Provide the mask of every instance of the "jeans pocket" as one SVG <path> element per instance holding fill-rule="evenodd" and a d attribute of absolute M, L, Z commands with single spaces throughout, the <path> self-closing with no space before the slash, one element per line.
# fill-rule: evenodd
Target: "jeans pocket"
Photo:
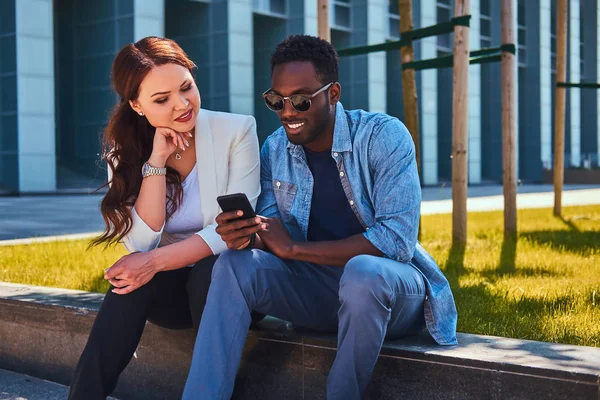
<path fill-rule="evenodd" d="M 278 180 L 274 179 L 272 183 L 273 185 L 273 190 L 281 217 L 282 221 L 287 222 L 291 219 L 291 211 L 293 204 L 294 199 L 297 191 L 297 185 L 291 183 Z"/>

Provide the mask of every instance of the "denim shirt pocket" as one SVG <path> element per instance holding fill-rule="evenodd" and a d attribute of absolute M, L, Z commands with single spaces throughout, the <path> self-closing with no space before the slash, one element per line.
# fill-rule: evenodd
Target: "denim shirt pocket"
<path fill-rule="evenodd" d="M 282 221 L 289 222 L 291 218 L 291 211 L 293 204 L 294 199 L 297 191 L 297 185 L 287 182 L 273 179 L 272 183 L 273 185 L 273 190 L 274 194 L 281 217 Z"/>

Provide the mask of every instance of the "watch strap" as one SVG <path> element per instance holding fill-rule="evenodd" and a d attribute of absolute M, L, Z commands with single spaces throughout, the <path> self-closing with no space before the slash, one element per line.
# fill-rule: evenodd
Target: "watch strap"
<path fill-rule="evenodd" d="M 142 170 L 142 174 L 143 178 L 150 176 L 161 176 L 166 175 L 167 171 L 166 167 L 160 168 L 162 167 L 155 167 L 151 166 L 147 161 L 143 166 Z"/>

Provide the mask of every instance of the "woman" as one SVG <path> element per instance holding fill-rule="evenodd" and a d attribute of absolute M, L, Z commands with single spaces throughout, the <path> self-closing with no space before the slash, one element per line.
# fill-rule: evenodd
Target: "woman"
<path fill-rule="evenodd" d="M 195 65 L 173 40 L 148 36 L 134 44 L 127 45 L 117 55 L 113 65 L 112 82 L 121 100 L 117 105 L 104 132 L 104 144 L 109 174 L 109 189 L 100 205 L 107 230 L 93 243 L 106 245 L 121 241 L 131 253 L 123 257 L 105 272 L 105 277 L 111 284 L 97 316 L 85 348 L 77 366 L 70 393 L 69 399 L 103 399 L 114 390 L 119 376 L 135 352 L 147 320 L 171 329 L 198 328 L 208 289 L 213 264 L 218 254 L 227 248 L 215 230 L 215 218 L 219 212 L 216 196 L 223 194 L 241 192 L 246 193 L 254 207 L 260 191 L 259 176 L 259 151 L 254 117 L 201 110 L 199 92 L 192 75 Z"/>

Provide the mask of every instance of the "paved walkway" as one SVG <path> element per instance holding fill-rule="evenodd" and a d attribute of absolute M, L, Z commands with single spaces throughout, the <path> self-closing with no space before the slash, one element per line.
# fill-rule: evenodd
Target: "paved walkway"
<path fill-rule="evenodd" d="M 55 383 L 39 379 L 26 375 L 19 374 L 0 369 L 0 400 L 61 400 L 66 399 L 68 392 L 68 388 L 62 385 Z"/>
<path fill-rule="evenodd" d="M 28 196 L 20 197 L 0 197 L 0 241 L 15 239 L 61 235 L 86 234 L 99 232 L 105 227 L 99 211 L 99 205 L 103 194 L 87 195 Z M 503 209 L 502 185 L 490 185 L 488 186 L 476 186 L 469 188 L 469 198 L 467 206 L 469 211 L 486 211 Z M 551 185 L 526 185 L 518 187 L 518 208 L 530 208 L 553 207 L 553 190 Z M 452 208 L 450 187 L 428 187 L 423 189 L 422 214 L 450 213 Z M 600 204 L 600 186 L 567 185 L 563 194 L 563 206 L 575 205 Z"/>
<path fill-rule="evenodd" d="M 63 400 L 67 398 L 68 392 L 68 387 L 60 384 L 36 378 L 26 375 L 12 372 L 0 369 L 0 400 Z M 109 396 L 108 400 L 118 400 Z"/>

